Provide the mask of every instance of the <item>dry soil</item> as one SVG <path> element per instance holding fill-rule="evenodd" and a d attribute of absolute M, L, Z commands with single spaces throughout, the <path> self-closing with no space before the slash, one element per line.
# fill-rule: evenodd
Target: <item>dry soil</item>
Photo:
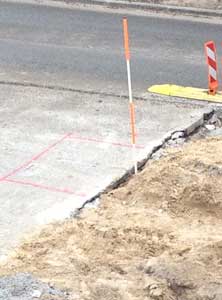
<path fill-rule="evenodd" d="M 170 150 L 166 156 L 157 161 L 149 162 L 143 171 L 119 188 L 106 194 L 101 197 L 99 207 L 92 209 L 87 209 L 77 218 L 63 222 L 49 225 L 33 237 L 28 239 L 15 251 L 10 259 L 0 270 L 2 275 L 18 272 L 29 272 L 44 281 L 53 283 L 59 288 L 69 290 L 72 299 L 97 300 L 128 300 L 132 299 L 181 300 L 222 300 L 222 294 L 222 144 L 222 138 L 210 138 L 191 142 L 178 149 Z"/>

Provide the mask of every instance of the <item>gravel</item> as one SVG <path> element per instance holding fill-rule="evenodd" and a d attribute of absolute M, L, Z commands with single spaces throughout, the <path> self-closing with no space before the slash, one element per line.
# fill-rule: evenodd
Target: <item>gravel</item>
<path fill-rule="evenodd" d="M 68 300 L 69 298 L 67 293 L 56 289 L 51 286 L 36 279 L 29 273 L 17 273 L 17 275 L 0 277 L 0 300 L 28 300 L 37 299 L 44 300 L 42 299 L 59 300 Z"/>

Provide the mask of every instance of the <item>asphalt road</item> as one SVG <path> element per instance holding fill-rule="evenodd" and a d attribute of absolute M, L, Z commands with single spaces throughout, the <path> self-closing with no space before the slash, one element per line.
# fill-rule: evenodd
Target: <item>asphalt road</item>
<path fill-rule="evenodd" d="M 32 5 L 19 3 L 15 4 L 0 2 L 0 80 L 8 82 L 17 81 L 67 87 L 84 90 L 92 90 L 127 94 L 125 61 L 123 51 L 122 22 L 122 15 L 118 13 L 110 13 L 73 9 Z M 213 39 L 217 41 L 220 48 L 221 36 L 221 25 L 209 24 L 184 20 L 158 18 L 146 16 L 135 16 L 130 15 L 129 19 L 132 59 L 132 73 L 134 93 L 138 94 L 144 93 L 147 87 L 153 84 L 170 83 L 203 87 L 207 86 L 207 78 L 203 45 L 206 40 Z"/>

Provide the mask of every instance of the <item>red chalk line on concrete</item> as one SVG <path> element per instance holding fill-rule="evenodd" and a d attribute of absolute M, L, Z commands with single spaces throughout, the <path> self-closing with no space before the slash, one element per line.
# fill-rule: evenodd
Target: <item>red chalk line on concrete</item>
<path fill-rule="evenodd" d="M 33 162 L 38 160 L 43 156 L 49 152 L 59 144 L 61 144 L 64 140 L 69 139 L 73 139 L 78 140 L 84 142 L 90 142 L 108 144 L 113 145 L 111 146 L 126 147 L 130 148 L 133 146 L 130 144 L 128 144 L 116 142 L 111 142 L 96 138 L 92 138 L 84 137 L 77 136 L 71 133 L 68 133 L 61 138 L 57 141 L 52 144 L 38 154 L 32 157 L 31 159 L 15 169 L 6 175 L 0 178 L 0 182 L 6 182 L 18 184 L 46 190 L 53 192 L 63 193 L 73 195 L 75 195 L 79 197 L 86 197 L 86 194 L 82 193 L 78 193 L 71 190 L 67 188 L 58 188 L 49 186 L 42 184 L 27 181 L 15 179 L 9 179 L 9 177 L 11 177 L 17 174 L 18 172 L 27 167 Z M 144 149 L 145 147 L 141 145 L 137 145 L 136 148 L 140 149 Z"/>
<path fill-rule="evenodd" d="M 87 195 L 80 193 L 76 193 L 68 189 L 62 189 L 51 187 L 44 185 L 20 180 L 10 179 L 8 178 L 14 175 L 23 169 L 29 166 L 32 162 L 36 161 L 46 154 L 52 149 L 56 147 L 57 145 L 61 143 L 71 135 L 71 133 L 68 133 L 57 141 L 52 144 L 38 154 L 34 156 L 28 161 L 22 165 L 12 171 L 6 175 L 0 178 L 0 182 L 9 182 L 18 184 L 31 186 L 33 187 L 42 189 L 54 192 L 57 192 L 76 195 L 77 196 L 84 197 Z"/>
<path fill-rule="evenodd" d="M 14 179 L 5 179 L 4 182 L 16 183 L 17 184 L 31 186 L 35 188 L 37 188 L 47 190 L 52 192 L 56 192 L 68 194 L 73 195 L 80 197 L 86 197 L 86 194 L 82 193 L 80 193 L 74 192 L 68 189 L 62 189 L 48 186 L 41 184 L 31 182 L 27 181 L 20 180 Z"/>
<path fill-rule="evenodd" d="M 30 159 L 30 160 L 25 163 L 12 171 L 6 175 L 0 178 L 0 181 L 3 181 L 8 178 L 16 174 L 16 173 L 30 165 L 32 162 L 36 161 L 51 150 L 53 148 L 64 141 L 67 138 L 72 134 L 70 133 L 67 134 L 44 150 Z"/>
<path fill-rule="evenodd" d="M 69 139 L 75 139 L 80 141 L 91 142 L 100 143 L 109 144 L 115 146 L 131 148 L 133 147 L 132 144 L 121 143 L 117 142 L 111 142 L 100 139 L 94 138 L 82 137 L 70 134 Z M 146 147 L 142 145 L 136 145 L 136 148 L 139 149 L 143 149 Z"/>

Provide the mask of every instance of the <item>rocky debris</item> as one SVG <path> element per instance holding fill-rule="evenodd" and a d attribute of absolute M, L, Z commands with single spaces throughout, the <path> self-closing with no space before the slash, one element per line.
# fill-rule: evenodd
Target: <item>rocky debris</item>
<path fill-rule="evenodd" d="M 157 150 L 157 151 L 152 154 L 152 160 L 158 160 L 162 157 L 163 157 L 165 153 L 165 149 L 168 147 L 177 147 L 184 144 L 186 140 L 185 133 L 182 131 L 178 131 L 174 133 L 173 133 L 171 137 L 166 143 L 166 144 L 162 146 L 163 147 Z"/>
<path fill-rule="evenodd" d="M 204 125 L 193 135 L 189 137 L 189 140 L 195 140 L 202 139 L 208 137 L 214 137 L 221 136 L 222 132 L 221 130 L 222 124 L 222 110 L 216 110 L 210 118 L 211 119 L 205 120 L 205 121 Z"/>
<path fill-rule="evenodd" d="M 174 133 L 173 133 L 171 137 L 167 142 L 165 146 L 166 147 L 177 147 L 183 145 L 185 143 L 186 139 L 185 133 L 182 131 L 178 131 Z"/>
<path fill-rule="evenodd" d="M 205 133 L 206 136 L 214 137 L 215 136 L 221 136 L 222 134 L 222 111 L 220 110 L 216 111 L 215 112 L 213 115 L 204 126 L 207 131 Z"/>
<path fill-rule="evenodd" d="M 217 112 L 214 114 L 213 115 L 209 121 L 209 124 L 212 124 L 216 126 L 217 127 L 221 127 L 222 125 L 222 117 L 221 119 L 222 115 L 221 116 L 219 112 L 217 114 Z"/>
<path fill-rule="evenodd" d="M 222 125 L 222 110 L 216 110 L 211 117 L 207 122 L 207 124 L 214 125 L 216 126 L 214 127 L 221 127 Z"/>
<path fill-rule="evenodd" d="M 208 131 L 216 130 L 214 129 L 216 128 L 215 125 L 211 124 L 206 124 L 205 127 Z"/>
<path fill-rule="evenodd" d="M 184 138 L 184 132 L 182 131 L 178 131 L 174 133 L 171 138 L 172 140 L 176 140 L 182 138 Z"/>
<path fill-rule="evenodd" d="M 159 149 L 154 153 L 152 154 L 151 159 L 154 160 L 158 160 L 162 157 L 165 156 L 166 152 L 165 150 L 168 148 L 175 148 L 183 145 L 186 141 L 190 140 L 194 140 L 207 137 L 213 137 L 222 136 L 222 110 L 216 110 L 210 118 L 210 119 L 206 120 L 203 126 L 200 127 L 197 132 L 187 137 L 184 131 L 176 131 L 176 132 L 172 134 L 171 138 Z"/>
<path fill-rule="evenodd" d="M 51 286 L 36 279 L 30 274 L 26 273 L 17 273 L 16 275 L 0 277 L 0 300 L 32 300 L 36 299 L 43 300 L 69 300 L 67 293 L 55 289 Z"/>
<path fill-rule="evenodd" d="M 176 147 L 181 145 L 184 144 L 185 140 L 185 138 L 180 138 L 173 140 L 174 139 L 170 139 L 167 144 L 169 146 Z"/>
<path fill-rule="evenodd" d="M 217 128 L 221 127 L 222 123 L 221 124 L 222 119 L 220 119 L 220 113 L 216 111 L 211 117 L 204 125 L 204 128 L 207 129 L 207 134 L 209 130 L 210 131 L 217 129 L 215 128 Z"/>

